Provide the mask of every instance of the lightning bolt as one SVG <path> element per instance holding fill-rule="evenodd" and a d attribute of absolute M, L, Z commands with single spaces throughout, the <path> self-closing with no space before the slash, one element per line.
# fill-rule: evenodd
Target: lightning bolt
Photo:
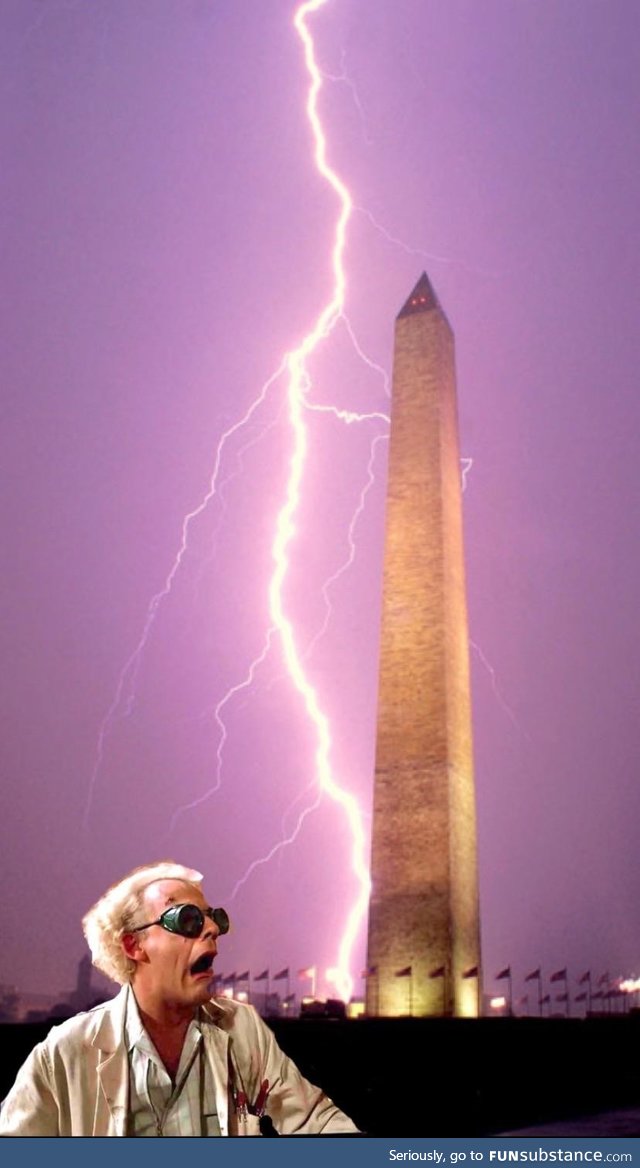
<path fill-rule="evenodd" d="M 288 368 L 286 354 L 276 371 L 267 379 L 259 393 L 239 420 L 232 424 L 222 435 L 218 443 L 208 488 L 200 503 L 191 511 L 186 514 L 183 520 L 179 547 L 163 586 L 150 600 L 139 641 L 123 667 L 119 676 L 114 697 L 100 725 L 93 768 L 90 778 L 83 820 L 84 829 L 88 831 L 94 794 L 104 759 L 104 754 L 107 740 L 118 717 L 129 717 L 135 704 L 136 686 L 143 656 L 160 608 L 169 595 L 187 551 L 190 531 L 193 524 L 205 511 L 218 492 L 220 473 L 224 451 L 231 439 L 248 425 L 265 401 L 272 387 Z"/>
<path fill-rule="evenodd" d="M 322 179 L 331 187 L 339 203 L 330 256 L 332 289 L 313 326 L 296 348 L 290 350 L 241 418 L 224 432 L 218 443 L 208 488 L 200 503 L 184 517 L 178 551 L 162 588 L 151 598 L 139 642 L 121 670 L 113 700 L 101 724 L 84 819 L 87 828 L 94 794 L 104 756 L 106 742 L 117 718 L 130 716 L 136 700 L 136 688 L 143 655 L 159 612 L 186 557 L 191 528 L 228 481 L 220 482 L 223 456 L 228 443 L 252 421 L 277 379 L 287 376 L 286 402 L 291 439 L 285 498 L 276 517 L 272 553 L 273 571 L 268 590 L 270 623 L 263 649 L 250 665 L 245 677 L 228 691 L 213 712 L 220 731 L 215 779 L 210 789 L 194 801 L 179 808 L 173 816 L 172 827 L 182 813 L 201 804 L 220 788 L 223 749 L 228 734 L 221 714 L 236 694 L 252 685 L 257 669 L 266 659 L 275 636 L 280 640 L 286 672 L 301 701 L 315 733 L 315 799 L 299 813 L 293 832 L 273 846 L 267 854 L 255 861 L 235 886 L 234 896 L 255 870 L 296 839 L 306 819 L 325 797 L 331 799 L 346 817 L 352 839 L 351 866 L 358 887 L 347 915 L 335 962 L 337 991 L 347 1000 L 353 992 L 352 952 L 368 905 L 370 887 L 363 816 L 355 796 L 335 777 L 331 763 L 331 730 L 317 694 L 305 671 L 294 626 L 286 607 L 284 595 L 301 496 L 309 440 L 306 419 L 310 413 L 325 413 L 348 425 L 368 421 L 390 422 L 386 413 L 363 414 L 309 401 L 311 382 L 307 361 L 342 321 L 359 356 L 384 379 L 385 391 L 389 393 L 387 373 L 365 356 L 344 313 L 346 282 L 344 262 L 347 228 L 353 213 L 353 201 L 349 190 L 327 161 L 327 144 L 317 107 L 323 81 L 307 19 L 324 7 L 328 0 L 307 0 L 295 10 L 292 23 L 300 39 L 309 80 L 306 108 L 313 144 L 313 160 Z M 348 533 L 349 557 L 326 587 L 347 569 L 355 556 L 354 530 L 373 479 L 373 462 L 380 435 L 372 443 L 367 479 Z"/>
<path fill-rule="evenodd" d="M 390 398 L 391 394 L 391 390 L 387 371 L 381 366 L 372 360 L 365 354 L 360 345 L 349 319 L 343 313 L 341 318 L 355 350 L 360 359 L 373 371 L 379 374 L 383 381 L 383 385 L 386 396 Z"/>
<path fill-rule="evenodd" d="M 322 788 L 317 792 L 315 800 L 301 811 L 292 832 L 277 842 L 264 856 L 260 857 L 251 863 L 243 875 L 236 883 L 231 893 L 230 899 L 233 900 L 237 894 L 253 873 L 259 867 L 267 864 L 286 848 L 295 842 L 306 818 L 319 807 L 322 800 Z M 353 980 L 350 976 L 349 968 L 347 963 L 346 973 L 343 977 L 342 986 L 345 997 L 352 995 Z M 347 957 L 351 956 L 349 950 Z"/>
<path fill-rule="evenodd" d="M 360 120 L 363 136 L 367 145 L 372 145 L 372 140 L 368 134 L 365 114 L 356 84 L 346 71 L 346 51 L 343 47 L 341 54 L 341 72 L 338 74 L 332 74 L 323 70 L 323 78 L 334 83 L 341 83 L 347 86 L 351 92 L 352 98 Z"/>
<path fill-rule="evenodd" d="M 361 206 L 354 206 L 354 211 L 368 219 L 376 231 L 391 244 L 403 250 L 406 254 L 438 263 L 458 266 L 469 272 L 491 276 L 497 276 L 501 273 L 475 265 L 470 265 L 454 257 L 441 255 L 411 246 L 401 239 L 391 234 L 374 216 L 368 208 Z"/>
<path fill-rule="evenodd" d="M 275 417 L 263 426 L 257 435 L 249 439 L 235 454 L 235 469 L 231 470 L 217 485 L 216 494 L 221 504 L 215 529 L 211 537 L 211 544 L 208 555 L 203 558 L 194 589 L 198 597 L 207 568 L 215 561 L 217 537 L 222 527 L 227 510 L 225 490 L 234 480 L 242 475 L 244 471 L 244 456 L 264 439 L 268 433 L 280 423 L 280 410 Z"/>
<path fill-rule="evenodd" d="M 220 788 L 222 777 L 222 769 L 224 748 L 227 740 L 227 729 L 222 717 L 223 710 L 236 694 L 252 686 L 257 669 L 265 662 L 270 651 L 275 628 L 269 628 L 263 648 L 260 654 L 251 662 L 244 680 L 229 688 L 221 701 L 217 703 L 213 713 L 214 718 L 219 728 L 220 732 L 216 754 L 216 768 L 214 781 L 210 788 L 197 798 L 178 807 L 171 818 L 170 831 L 172 831 L 183 814 L 200 806 L 213 796 Z"/>
<path fill-rule="evenodd" d="M 352 516 L 347 535 L 348 554 L 343 562 L 324 583 L 322 593 L 325 604 L 325 617 L 322 625 L 315 635 L 307 648 L 305 656 L 310 657 L 317 643 L 327 631 L 333 610 L 328 592 L 335 584 L 353 565 L 356 555 L 355 530 L 360 517 L 364 509 L 367 495 L 375 480 L 374 465 L 378 445 L 389 438 L 386 433 L 375 437 L 372 441 L 369 460 L 367 466 L 367 477 L 360 494 L 357 506 Z"/>
<path fill-rule="evenodd" d="M 287 675 L 300 696 L 315 733 L 316 799 L 299 813 L 293 830 L 272 846 L 265 855 L 252 862 L 231 892 L 232 900 L 255 871 L 296 840 L 307 816 L 318 808 L 324 795 L 333 800 L 346 815 L 352 839 L 351 866 L 359 886 L 340 939 L 334 975 L 338 992 L 347 1000 L 352 995 L 354 980 L 351 973 L 352 951 L 369 901 L 370 879 L 365 855 L 366 841 L 362 813 L 355 796 L 336 780 L 331 764 L 331 735 L 329 723 L 305 671 L 294 627 L 284 602 L 284 590 L 289 568 L 289 550 L 295 536 L 295 518 L 299 509 L 309 437 L 304 415 L 311 413 L 328 414 L 348 425 L 377 420 L 389 424 L 389 416 L 380 412 L 360 413 L 310 401 L 311 379 L 306 365 L 311 356 L 342 319 L 359 355 L 383 376 L 387 393 L 388 383 L 385 372 L 364 356 L 344 312 L 346 285 L 344 259 L 347 225 L 354 209 L 350 192 L 327 161 L 326 140 L 318 112 L 318 99 L 323 79 L 316 60 L 313 39 L 306 23 L 307 17 L 322 8 L 328 0 L 307 0 L 294 12 L 293 23 L 303 45 L 305 64 L 310 78 L 306 109 L 313 136 L 315 166 L 338 198 L 339 208 L 331 254 L 333 290 L 310 332 L 286 357 L 289 376 L 287 399 L 292 441 L 285 498 L 276 518 L 272 555 L 274 568 L 269 587 L 269 608 L 272 625 L 280 638 Z M 373 440 L 367 479 L 348 532 L 349 558 L 326 584 L 325 589 L 352 563 L 355 552 L 353 532 L 373 478 L 372 465 L 379 436 Z"/>
<path fill-rule="evenodd" d="M 504 712 L 509 718 L 517 730 L 522 734 L 524 738 L 530 741 L 530 737 L 526 731 L 521 727 L 514 713 L 503 696 L 498 685 L 495 669 L 491 664 L 478 644 L 470 639 L 469 642 L 470 647 L 477 655 L 490 677 L 493 691 L 497 701 Z"/>
<path fill-rule="evenodd" d="M 336 962 L 338 991 L 346 1000 L 352 995 L 353 979 L 350 970 L 353 947 L 368 904 L 370 889 L 370 879 L 365 854 L 366 841 L 362 813 L 354 795 L 337 781 L 331 766 L 331 734 L 328 719 L 305 672 L 292 622 L 286 610 L 283 593 L 289 566 L 289 549 L 295 535 L 294 519 L 298 511 L 308 446 L 308 432 L 305 422 L 311 381 L 306 367 L 309 357 L 331 333 L 343 313 L 346 291 L 344 260 L 347 226 L 353 210 L 353 200 L 347 188 L 327 161 L 326 139 L 318 112 L 318 100 L 322 84 L 322 76 L 316 60 L 314 42 L 307 24 L 308 17 L 324 7 L 326 0 L 307 0 L 294 11 L 293 24 L 302 42 L 305 64 L 310 79 L 306 107 L 314 144 L 313 156 L 317 170 L 337 196 L 339 207 L 331 253 L 333 288 L 313 327 L 297 348 L 287 354 L 289 381 L 287 394 L 292 440 L 285 500 L 277 516 L 272 551 L 274 569 L 269 588 L 269 609 L 272 623 L 279 635 L 287 672 L 301 698 L 316 735 L 315 765 L 318 791 L 317 806 L 322 795 L 326 795 L 338 805 L 347 818 L 352 838 L 351 866 L 359 887 L 345 924 Z M 293 839 L 312 808 L 306 808 L 299 817 Z M 269 855 L 283 845 L 282 840 Z"/>

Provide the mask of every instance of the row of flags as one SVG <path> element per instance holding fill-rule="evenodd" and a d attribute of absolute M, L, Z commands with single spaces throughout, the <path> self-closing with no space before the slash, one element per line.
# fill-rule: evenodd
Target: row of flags
<path fill-rule="evenodd" d="M 271 976 L 269 969 L 265 969 L 260 973 L 252 978 L 249 969 L 240 973 L 234 972 L 227 975 L 216 973 L 213 980 L 225 985 L 232 985 L 238 983 L 246 982 L 277 981 L 290 979 L 290 971 L 289 967 L 285 967 Z M 316 975 L 316 967 L 309 967 L 305 969 L 298 970 L 297 976 L 301 979 L 314 979 Z"/>
<path fill-rule="evenodd" d="M 550 984 L 561 982 L 568 983 L 569 979 L 567 966 L 550 974 L 549 979 Z M 524 982 L 543 981 L 541 966 L 524 976 Z M 576 979 L 577 986 L 588 985 L 590 989 L 593 983 L 590 969 Z M 511 980 L 512 974 L 511 967 L 506 967 L 495 975 L 494 981 L 507 979 Z M 594 981 L 597 986 L 610 986 L 611 982 L 610 974 L 606 972 Z"/>
<path fill-rule="evenodd" d="M 634 983 L 611 978 L 608 972 L 592 978 L 592 972 L 588 970 L 574 980 L 578 987 L 588 987 L 575 994 L 573 1000 L 576 1004 L 587 1003 L 589 1010 L 595 1001 L 609 1001 L 614 998 L 623 997 L 632 987 Z M 567 967 L 551 972 L 548 979 L 549 985 L 558 984 L 563 985 L 563 992 L 555 995 L 555 1002 L 566 1004 L 568 1010 L 571 1001 L 570 982 L 575 979 L 570 979 Z M 535 982 L 538 987 L 538 1004 L 540 1008 L 545 1005 L 550 1005 L 552 998 L 550 993 L 543 994 L 543 984 L 544 980 L 541 967 L 537 967 L 524 977 L 524 983 Z M 495 975 L 494 981 L 509 980 L 509 997 L 511 996 L 512 971 L 510 966 L 503 969 Z M 518 999 L 517 1006 L 528 1005 L 528 996 Z"/>
<path fill-rule="evenodd" d="M 592 979 L 591 971 L 587 971 L 575 980 L 578 986 L 589 987 L 574 997 L 576 1002 L 605 999 L 613 993 L 618 992 L 618 982 L 613 987 L 609 973 L 605 973 L 596 979 Z M 231 986 L 241 983 L 290 980 L 291 972 L 290 967 L 285 967 L 271 975 L 268 968 L 251 977 L 250 971 L 234 972 L 227 975 L 215 973 L 214 980 L 218 985 Z M 555 971 L 549 975 L 549 984 L 564 983 L 565 992 L 557 997 L 556 1001 L 569 1001 L 569 977 L 567 967 Z M 315 983 L 318 967 L 312 966 L 297 971 L 297 978 L 308 979 Z M 524 982 L 538 982 L 540 990 L 543 979 L 541 967 L 537 967 L 523 978 Z M 431 970 L 428 974 L 429 979 L 444 979 L 447 975 L 447 968 L 443 964 Z M 512 980 L 512 970 L 509 966 L 500 970 L 494 977 L 494 981 Z M 396 971 L 394 976 L 398 978 L 411 978 L 413 974 L 413 965 L 408 965 Z M 479 978 L 479 968 L 475 966 L 463 971 L 462 979 Z M 375 978 L 378 973 L 378 966 L 372 966 L 362 972 L 362 979 Z M 541 999 L 542 1003 L 550 1001 L 549 995 Z"/>
<path fill-rule="evenodd" d="M 577 979 L 577 986 L 588 985 L 589 989 L 576 997 L 577 1001 L 586 999 L 589 995 L 593 998 L 604 997 L 604 993 L 592 991 L 592 984 L 602 987 L 611 987 L 611 979 L 608 972 L 601 975 L 596 981 L 592 982 L 591 971 L 586 971 Z M 549 980 L 550 984 L 564 982 L 568 987 L 569 977 L 567 967 L 550 973 Z M 535 981 L 542 982 L 543 978 L 542 969 L 538 967 L 526 975 L 523 980 L 527 982 Z M 443 978 L 448 974 L 445 966 L 440 966 L 427 973 L 430 979 Z M 512 971 L 510 966 L 502 969 L 494 977 L 495 981 L 512 979 Z M 478 966 L 474 966 L 462 972 L 461 977 L 465 979 L 478 978 L 479 974 Z M 410 965 L 395 971 L 394 976 L 400 978 L 413 976 L 413 967 Z M 378 966 L 371 966 L 361 974 L 363 978 L 375 977 L 378 973 Z"/>

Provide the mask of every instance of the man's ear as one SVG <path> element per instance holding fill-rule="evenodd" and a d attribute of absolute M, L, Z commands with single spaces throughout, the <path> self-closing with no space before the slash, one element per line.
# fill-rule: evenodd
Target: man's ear
<path fill-rule="evenodd" d="M 131 960 L 135 962 L 139 962 L 145 958 L 145 953 L 144 948 L 140 941 L 138 934 L 130 932 L 124 932 L 121 943 L 125 954 Z"/>

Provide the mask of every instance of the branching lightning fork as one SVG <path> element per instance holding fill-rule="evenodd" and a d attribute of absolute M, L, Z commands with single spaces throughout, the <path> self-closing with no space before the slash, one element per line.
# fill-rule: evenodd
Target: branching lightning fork
<path fill-rule="evenodd" d="M 149 603 L 142 633 L 137 645 L 120 672 L 113 700 L 100 725 L 93 769 L 90 778 L 83 821 L 84 829 L 88 830 L 96 785 L 103 762 L 106 742 L 116 721 L 131 714 L 135 701 L 137 680 L 144 652 L 161 606 L 169 595 L 186 553 L 191 526 L 196 519 L 202 515 L 218 491 L 220 471 L 224 451 L 228 442 L 249 423 L 267 397 L 270 390 L 286 369 L 286 356 L 278 368 L 268 379 L 242 417 L 224 432 L 218 443 L 208 489 L 198 505 L 183 518 L 180 545 L 162 589 L 154 595 Z"/>

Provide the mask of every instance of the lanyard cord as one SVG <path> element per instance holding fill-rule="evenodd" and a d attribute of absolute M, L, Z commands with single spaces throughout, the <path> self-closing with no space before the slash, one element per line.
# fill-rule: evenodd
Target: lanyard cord
<path fill-rule="evenodd" d="M 204 1134 L 203 1127 L 203 1080 L 202 1053 L 203 1043 L 201 1039 L 193 1052 L 178 1086 L 177 1082 L 160 1115 L 156 1109 L 148 1082 L 151 1065 L 151 1059 L 147 1063 L 147 1093 L 156 1123 L 157 1137 L 164 1137 L 163 1127 L 167 1119 L 170 1110 L 180 1097 L 190 1074 L 197 1054 L 200 1054 L 199 1067 L 200 1076 L 199 1089 L 200 1115 L 201 1134 Z"/>

